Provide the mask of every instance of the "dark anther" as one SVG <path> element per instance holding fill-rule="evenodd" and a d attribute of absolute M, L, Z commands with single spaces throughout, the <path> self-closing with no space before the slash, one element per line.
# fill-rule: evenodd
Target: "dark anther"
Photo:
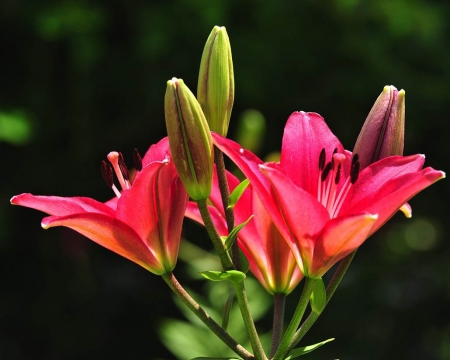
<path fill-rule="evenodd" d="M 321 177 L 321 181 L 323 182 L 325 181 L 327 177 L 330 172 L 332 166 L 331 162 L 328 162 L 325 167 L 322 173 Z"/>
<path fill-rule="evenodd" d="M 337 148 L 335 148 L 333 152 L 333 155 L 337 153 Z"/>
<path fill-rule="evenodd" d="M 357 154 L 353 154 L 352 160 L 351 164 L 352 162 L 352 167 L 354 163 L 357 162 L 358 162 L 359 158 L 359 155 Z"/>
<path fill-rule="evenodd" d="M 141 171 L 142 169 L 142 159 L 140 154 L 139 153 L 138 149 L 135 148 L 133 151 L 133 159 L 135 168 L 137 171 Z"/>
<path fill-rule="evenodd" d="M 129 172 L 124 160 L 122 153 L 119 153 L 118 162 L 119 167 L 123 177 L 125 180 L 129 180 Z"/>
<path fill-rule="evenodd" d="M 351 160 L 353 161 L 352 162 L 350 174 L 351 182 L 353 185 L 357 180 L 359 175 L 360 165 L 360 164 L 356 157 L 356 161 Z M 355 157 L 357 156 L 356 154 Z"/>
<path fill-rule="evenodd" d="M 319 169 L 321 172 L 324 168 L 325 164 L 325 160 L 326 156 L 325 149 L 323 148 L 320 153 L 319 160 Z"/>
<path fill-rule="evenodd" d="M 335 183 L 336 185 L 338 184 L 340 180 L 340 176 L 341 164 L 339 164 L 337 168 L 335 179 Z"/>
<path fill-rule="evenodd" d="M 111 165 L 106 162 L 107 161 L 102 161 L 101 166 L 101 168 L 102 176 L 107 185 L 107 186 L 111 188 L 113 185 L 113 174 Z"/>

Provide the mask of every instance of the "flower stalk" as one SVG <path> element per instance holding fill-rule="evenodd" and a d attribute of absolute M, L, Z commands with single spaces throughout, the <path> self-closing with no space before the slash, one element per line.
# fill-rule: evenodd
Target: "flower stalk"
<path fill-rule="evenodd" d="M 233 283 L 234 289 L 241 313 L 250 341 L 256 359 L 261 360 L 265 360 L 267 359 L 264 352 L 251 315 L 245 288 L 243 282 Z M 236 269 L 216 229 L 210 214 L 205 200 L 197 201 L 198 208 L 202 217 L 204 224 L 216 250 L 224 270 L 234 270 Z"/>
<path fill-rule="evenodd" d="M 242 357 L 243 359 L 248 360 L 254 359 L 254 356 L 250 353 L 215 322 L 199 304 L 188 294 L 175 277 L 171 271 L 162 275 L 162 277 L 169 287 L 186 306 L 218 337 L 231 349 L 238 355 Z"/>

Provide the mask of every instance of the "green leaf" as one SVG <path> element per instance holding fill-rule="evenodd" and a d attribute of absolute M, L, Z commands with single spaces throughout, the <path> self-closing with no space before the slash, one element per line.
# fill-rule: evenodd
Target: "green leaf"
<path fill-rule="evenodd" d="M 331 338 L 316 344 L 294 349 L 290 352 L 290 355 L 284 360 L 291 360 L 303 355 L 311 352 L 315 350 L 325 344 L 334 340 L 334 338 Z"/>
<path fill-rule="evenodd" d="M 241 269 L 240 270 L 246 274 L 249 270 L 249 262 L 247 258 L 244 253 L 243 253 L 241 249 L 239 249 L 239 253 L 241 265 Z"/>
<path fill-rule="evenodd" d="M 319 314 L 322 312 L 326 305 L 326 291 L 324 283 L 322 279 L 321 278 L 316 280 L 313 291 L 311 295 L 310 302 L 312 310 L 314 313 Z"/>
<path fill-rule="evenodd" d="M 207 279 L 213 281 L 223 281 L 227 280 L 232 282 L 234 283 L 238 283 L 244 280 L 246 276 L 244 273 L 236 270 L 229 270 L 227 271 L 206 271 L 200 272 L 201 275 Z"/>
<path fill-rule="evenodd" d="M 219 358 L 203 357 L 197 357 L 190 360 L 243 360 L 239 358 L 228 358 L 230 357 L 223 358 Z"/>
<path fill-rule="evenodd" d="M 253 217 L 253 215 L 251 215 L 245 222 L 233 228 L 233 229 L 229 234 L 225 241 L 225 247 L 227 250 L 231 249 L 231 248 L 233 244 L 236 239 L 238 233 Z"/>
<path fill-rule="evenodd" d="M 236 187 L 230 195 L 229 199 L 229 203 L 228 207 L 229 209 L 234 208 L 237 202 L 240 198 L 250 182 L 248 179 L 245 179 Z"/>
<path fill-rule="evenodd" d="M 225 331 L 227 330 L 230 314 L 232 307 L 233 301 L 235 296 L 235 292 L 234 288 L 232 288 L 226 300 L 223 314 L 222 319 L 222 327 Z"/>

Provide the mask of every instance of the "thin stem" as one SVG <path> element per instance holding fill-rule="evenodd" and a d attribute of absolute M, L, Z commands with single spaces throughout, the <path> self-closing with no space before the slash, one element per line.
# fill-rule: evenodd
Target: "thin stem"
<path fill-rule="evenodd" d="M 350 265 L 356 253 L 356 250 L 341 260 L 341 261 L 336 271 L 327 287 L 326 292 L 327 297 L 326 304 L 330 301 L 334 293 L 339 285 Z M 292 339 L 291 343 L 288 350 L 292 350 L 300 341 L 309 330 L 321 314 L 312 312 L 301 326 Z"/>
<path fill-rule="evenodd" d="M 240 310 L 256 359 L 261 360 L 267 360 L 264 352 L 252 318 L 251 316 L 245 289 L 243 282 L 238 283 L 233 283 Z M 224 270 L 235 270 L 234 264 L 229 256 L 213 222 L 206 203 L 206 200 L 199 200 L 197 203 L 202 219 L 218 255 Z"/>
<path fill-rule="evenodd" d="M 309 303 L 312 291 L 313 291 L 316 281 L 316 279 L 306 278 L 302 293 L 300 298 L 296 309 L 290 323 L 276 352 L 272 360 L 279 360 L 284 359 L 284 357 L 287 353 L 293 337 L 299 325 L 305 311 Z"/>
<path fill-rule="evenodd" d="M 222 240 L 219 235 L 210 215 L 209 210 L 207 206 L 206 200 L 199 200 L 197 203 L 201 215 L 206 229 L 221 262 L 222 266 L 224 270 L 234 270 L 236 269 L 226 249 Z"/>
<path fill-rule="evenodd" d="M 208 315 L 205 311 L 184 289 L 174 276 L 172 272 L 169 272 L 162 275 L 162 277 L 168 285 L 177 296 L 202 322 L 232 350 L 238 355 L 247 360 L 255 359 L 253 355 L 237 342 L 224 330 Z"/>
<path fill-rule="evenodd" d="M 268 360 L 265 354 L 261 343 L 252 317 L 250 311 L 247 297 L 243 282 L 233 284 L 235 289 L 236 297 L 239 304 L 240 309 L 241 313 L 250 341 L 254 354 L 256 359 L 261 360 Z"/>
<path fill-rule="evenodd" d="M 275 293 L 274 296 L 274 305 L 273 324 L 272 339 L 271 346 L 270 357 L 273 357 L 280 344 L 283 330 L 284 319 L 285 307 L 286 294 L 282 293 Z"/>
<path fill-rule="evenodd" d="M 223 154 L 221 150 L 214 146 L 214 161 L 215 161 L 218 178 L 218 183 L 220 191 L 227 224 L 228 232 L 232 231 L 235 225 L 234 220 L 234 214 L 233 209 L 228 208 L 230 192 L 229 189 L 226 173 Z M 235 240 L 231 248 L 231 257 L 235 267 L 239 270 L 241 269 L 241 265 L 238 245 Z"/>

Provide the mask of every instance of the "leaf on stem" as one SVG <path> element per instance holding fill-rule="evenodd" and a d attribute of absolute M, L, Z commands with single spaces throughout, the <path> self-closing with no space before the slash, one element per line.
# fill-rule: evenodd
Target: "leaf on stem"
<path fill-rule="evenodd" d="M 222 319 L 222 327 L 226 332 L 227 330 L 228 324 L 231 310 L 235 295 L 235 292 L 234 288 L 232 288 L 226 300 L 223 314 Z"/>
<path fill-rule="evenodd" d="M 236 187 L 230 195 L 229 198 L 229 203 L 228 207 L 229 209 L 234 208 L 234 207 L 249 184 L 251 182 L 247 179 L 245 179 Z"/>
<path fill-rule="evenodd" d="M 235 270 L 229 270 L 227 271 L 206 271 L 200 272 L 201 275 L 207 279 L 213 281 L 223 281 L 227 280 L 232 282 L 236 284 L 239 283 L 245 279 L 246 275 L 242 272 Z"/>
<path fill-rule="evenodd" d="M 322 312 L 326 305 L 326 291 L 324 283 L 322 279 L 320 278 L 315 281 L 315 283 L 313 291 L 310 298 L 310 302 L 311 308 L 314 313 L 319 314 Z"/>
<path fill-rule="evenodd" d="M 316 344 L 294 349 L 290 352 L 290 355 L 284 360 L 292 360 L 298 357 L 311 352 L 315 350 L 325 344 L 334 340 L 334 338 L 331 338 Z"/>
<path fill-rule="evenodd" d="M 239 225 L 233 228 L 233 229 L 229 234 L 225 241 L 224 245 L 228 252 L 230 250 L 233 244 L 237 237 L 238 233 L 253 217 L 253 215 L 251 215 L 246 221 Z"/>

